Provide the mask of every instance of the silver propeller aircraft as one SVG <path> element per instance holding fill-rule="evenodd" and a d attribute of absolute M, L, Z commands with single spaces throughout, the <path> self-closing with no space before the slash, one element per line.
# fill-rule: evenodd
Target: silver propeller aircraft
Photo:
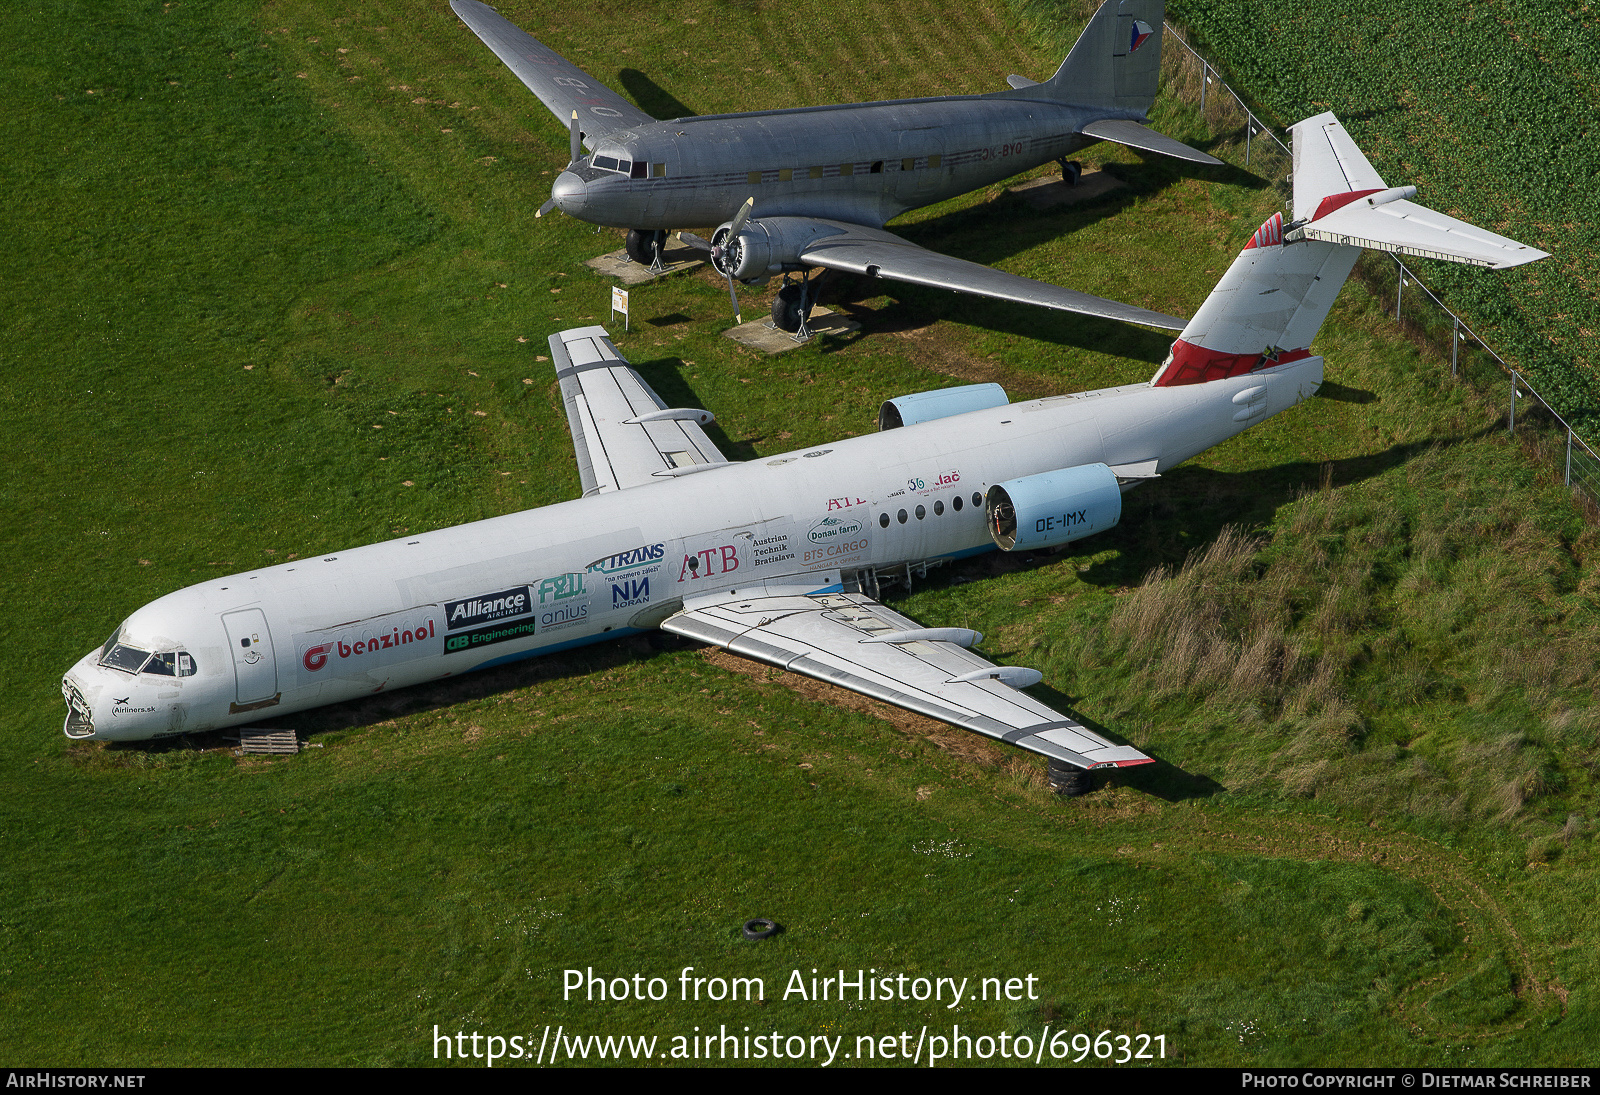
<path fill-rule="evenodd" d="M 1013 74 L 1010 89 L 984 94 L 656 120 L 476 0 L 451 0 L 454 11 L 562 123 L 569 126 L 570 162 L 557 178 L 541 215 L 554 207 L 589 223 L 629 229 L 628 251 L 635 260 L 649 265 L 657 257 L 669 230 L 722 223 L 709 242 L 684 236 L 709 251 L 739 309 L 733 281 L 763 282 L 771 276 L 820 267 L 1177 330 L 1185 321 L 925 250 L 882 228 L 893 217 L 1058 160 L 1071 182 L 1079 170 L 1066 156 L 1101 139 L 1210 166 L 1220 162 L 1144 125 L 1159 81 L 1164 0 L 1106 0 L 1052 78 L 1040 83 Z M 805 281 L 780 291 L 773 318 L 788 331 L 800 328 Z"/>
<path fill-rule="evenodd" d="M 891 399 L 880 411 L 880 432 L 749 462 L 727 461 L 705 432 L 708 411 L 668 407 L 596 326 L 558 332 L 549 340 L 575 446 L 583 497 L 551 506 L 213 580 L 166 595 L 135 612 L 64 676 L 68 738 L 135 741 L 248 723 L 658 627 L 943 720 L 1081 770 L 1150 763 L 1139 750 L 1112 742 L 1022 690 L 1042 679 L 1036 670 L 993 664 L 971 650 L 983 637 L 965 628 L 925 627 L 878 603 L 878 579 L 994 549 L 1027 552 L 1064 544 L 1118 524 L 1123 492 L 1314 394 L 1324 363 L 1308 349 L 1363 246 L 1502 268 L 1544 257 L 1544 253 L 1410 203 L 1414 187 L 1388 188 L 1331 113 L 1295 126 L 1295 222 L 1275 213 L 1251 238 L 1150 382 L 1011 404 L 996 384 L 961 387 Z"/>

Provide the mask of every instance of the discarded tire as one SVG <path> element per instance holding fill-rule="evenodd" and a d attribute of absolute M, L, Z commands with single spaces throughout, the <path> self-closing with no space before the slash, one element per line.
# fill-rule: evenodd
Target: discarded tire
<path fill-rule="evenodd" d="M 1094 789 L 1094 779 L 1092 774 L 1088 771 L 1051 759 L 1047 776 L 1050 787 L 1060 797 L 1075 797 L 1088 793 Z"/>
<path fill-rule="evenodd" d="M 778 932 L 779 928 L 775 921 L 763 918 L 757 918 L 745 922 L 742 931 L 745 940 L 756 941 L 772 937 Z"/>

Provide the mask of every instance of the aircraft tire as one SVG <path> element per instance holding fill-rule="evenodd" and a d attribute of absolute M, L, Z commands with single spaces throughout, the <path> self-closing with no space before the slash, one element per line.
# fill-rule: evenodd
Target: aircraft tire
<path fill-rule="evenodd" d="M 800 308 L 801 286 L 789 284 L 782 287 L 774 299 L 772 307 L 772 321 L 778 329 L 790 333 L 799 331 L 801 324 Z"/>
<path fill-rule="evenodd" d="M 756 918 L 745 922 L 742 928 L 743 938 L 750 941 L 758 941 L 772 937 L 778 932 L 779 926 L 774 921 L 764 918 Z"/>
<path fill-rule="evenodd" d="M 1082 172 L 1082 165 L 1077 161 L 1067 161 L 1063 166 L 1064 180 L 1069 187 L 1076 187 L 1080 180 Z"/>
<path fill-rule="evenodd" d="M 632 261 L 641 265 L 649 266 L 654 262 L 657 252 L 664 249 L 667 234 L 664 230 L 650 231 L 635 229 L 628 231 L 625 246 L 626 252 Z"/>
<path fill-rule="evenodd" d="M 1048 778 L 1049 784 L 1054 793 L 1062 797 L 1077 797 L 1094 790 L 1094 778 L 1091 772 L 1053 760 L 1049 763 Z"/>

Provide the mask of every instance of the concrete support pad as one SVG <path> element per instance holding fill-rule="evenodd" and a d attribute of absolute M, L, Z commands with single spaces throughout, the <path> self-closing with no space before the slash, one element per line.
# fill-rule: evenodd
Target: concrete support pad
<path fill-rule="evenodd" d="M 769 316 L 763 316 L 725 331 L 726 336 L 744 345 L 772 354 L 780 353 L 807 344 L 796 340 L 794 336 L 775 327 Z M 820 306 L 813 306 L 808 324 L 813 335 L 842 334 L 860 329 L 860 324 L 843 315 Z"/>
<path fill-rule="evenodd" d="M 1041 210 L 1064 204 L 1072 204 L 1094 199 L 1125 185 L 1122 181 L 1103 171 L 1084 172 L 1076 186 L 1069 187 L 1058 177 L 1041 177 L 1007 188 L 1007 193 L 1015 194 L 1037 209 Z"/>
<path fill-rule="evenodd" d="M 670 239 L 663 253 L 664 274 L 656 274 L 648 266 L 637 264 L 629 258 L 625 249 L 609 253 L 587 261 L 584 264 L 602 275 L 619 279 L 625 285 L 637 285 L 649 282 L 658 277 L 693 270 L 706 264 L 705 252 L 682 245 L 674 246 Z"/>

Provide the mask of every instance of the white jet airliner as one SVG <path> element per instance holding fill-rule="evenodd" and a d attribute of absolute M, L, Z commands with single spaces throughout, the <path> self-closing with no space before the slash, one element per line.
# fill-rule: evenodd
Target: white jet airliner
<path fill-rule="evenodd" d="M 205 582 L 167 595 L 136 611 L 64 676 L 71 739 L 140 740 L 238 725 L 657 627 L 890 702 L 1082 769 L 1150 763 L 1139 750 L 1109 741 L 1023 691 L 1042 677 L 1032 669 L 996 666 L 970 650 L 982 637 L 968 629 L 924 627 L 876 602 L 876 574 L 991 550 L 1030 551 L 1070 542 L 1117 524 L 1123 491 L 1313 395 L 1324 375 L 1310 345 L 1363 246 L 1504 268 L 1545 254 L 1411 203 L 1414 187 L 1388 188 L 1331 113 L 1295 126 L 1294 221 L 1275 214 L 1253 235 L 1150 382 L 1011 404 L 995 384 L 921 393 L 885 403 L 879 433 L 748 462 L 728 462 L 703 432 L 709 412 L 667 407 L 596 326 L 565 331 L 549 339 L 577 452 L 583 497 L 565 503 Z"/>

